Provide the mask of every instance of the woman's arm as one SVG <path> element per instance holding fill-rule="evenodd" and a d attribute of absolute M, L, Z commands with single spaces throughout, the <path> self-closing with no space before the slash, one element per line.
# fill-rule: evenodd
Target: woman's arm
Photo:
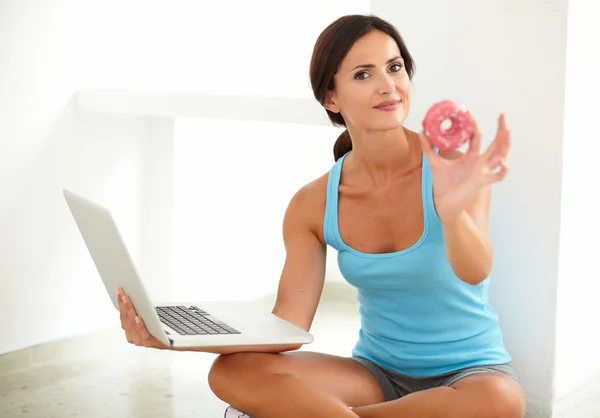
<path fill-rule="evenodd" d="M 285 214 L 283 226 L 283 235 L 286 252 L 286 257 L 278 288 L 276 302 L 271 313 L 309 332 L 320 300 L 324 283 L 326 262 L 326 246 L 321 243 L 314 230 L 314 224 L 323 218 L 323 207 L 320 212 L 317 198 L 325 194 L 326 181 L 322 181 L 322 190 L 318 189 L 313 183 L 304 187 L 294 195 Z M 278 345 L 181 349 L 185 351 L 198 351 L 225 354 L 241 352 L 259 352 L 276 353 L 300 349 L 302 345 Z"/>
<path fill-rule="evenodd" d="M 491 190 L 489 184 L 481 189 L 467 208 L 454 218 L 442 223 L 447 255 L 454 272 L 461 280 L 473 285 L 479 284 L 489 276 L 493 262 L 493 247 L 489 238 L 488 223 Z"/>
<path fill-rule="evenodd" d="M 322 291 L 325 275 L 326 252 L 325 247 L 316 235 L 313 227 L 323 216 L 324 207 L 319 213 L 319 205 L 315 204 L 319 197 L 325 193 L 326 179 L 321 181 L 322 188 L 315 190 L 314 182 L 302 188 L 294 195 L 285 214 L 283 228 L 283 235 L 286 252 L 286 258 L 279 284 L 276 303 L 271 313 L 309 332 L 313 321 Z M 128 342 L 139 346 L 180 351 L 193 351 L 220 354 L 229 354 L 241 352 L 252 352 L 275 353 L 300 349 L 303 344 L 233 346 L 223 347 L 209 347 L 175 348 L 168 347 L 150 334 L 144 324 L 142 319 L 138 317 L 131 299 L 119 288 L 118 293 L 122 327 L 125 331 Z"/>
<path fill-rule="evenodd" d="M 460 150 L 442 151 L 436 153 L 424 134 L 420 134 L 422 146 L 429 162 L 433 179 L 434 204 L 439 217 L 442 221 L 447 256 L 454 272 L 462 280 L 473 285 L 477 285 L 487 278 L 492 268 L 493 250 L 489 235 L 488 225 L 491 190 L 491 184 L 504 180 L 508 170 L 506 159 L 511 143 L 510 133 L 506 125 L 505 116 L 501 114 L 498 120 L 498 130 L 494 140 L 483 154 L 480 154 L 481 134 L 477 126 L 469 143 L 469 149 L 464 155 Z"/>

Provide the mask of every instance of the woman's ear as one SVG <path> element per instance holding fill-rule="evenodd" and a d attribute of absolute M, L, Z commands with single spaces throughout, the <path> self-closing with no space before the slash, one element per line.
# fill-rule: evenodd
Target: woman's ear
<path fill-rule="evenodd" d="M 336 103 L 335 95 L 333 91 L 329 90 L 328 89 L 325 101 L 323 105 L 326 109 L 334 113 L 340 113 L 340 109 L 338 105 Z"/>

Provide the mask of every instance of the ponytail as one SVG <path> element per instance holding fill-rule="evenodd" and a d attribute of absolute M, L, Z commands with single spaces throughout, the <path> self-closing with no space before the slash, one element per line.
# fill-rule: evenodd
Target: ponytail
<path fill-rule="evenodd" d="M 352 144 L 350 135 L 347 129 L 337 138 L 333 148 L 334 156 L 334 161 L 336 161 L 348 152 L 352 150 Z"/>

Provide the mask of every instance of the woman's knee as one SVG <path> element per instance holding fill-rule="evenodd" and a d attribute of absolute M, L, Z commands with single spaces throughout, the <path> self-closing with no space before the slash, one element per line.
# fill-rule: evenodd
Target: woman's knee
<path fill-rule="evenodd" d="M 482 407 L 485 411 L 485 414 L 477 414 L 477 417 L 485 416 L 491 418 L 524 418 L 526 411 L 526 401 L 525 394 L 516 383 L 508 379 L 497 379 L 486 382 L 482 382 L 481 387 L 485 391 L 485 395 L 480 398 L 483 403 Z"/>
<path fill-rule="evenodd" d="M 239 388 L 247 384 L 252 384 L 251 381 L 261 373 L 269 372 L 270 369 L 269 364 L 275 360 L 275 354 L 265 353 L 249 353 L 237 353 L 218 356 L 213 363 L 208 375 L 208 382 L 209 386 L 215 395 L 222 399 L 232 392 L 239 392 Z"/>

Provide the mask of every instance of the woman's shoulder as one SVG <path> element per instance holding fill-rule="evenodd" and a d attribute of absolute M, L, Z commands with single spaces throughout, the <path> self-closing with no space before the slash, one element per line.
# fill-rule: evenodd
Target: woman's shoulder
<path fill-rule="evenodd" d="M 290 206 L 298 209 L 303 212 L 312 214 L 320 211 L 324 213 L 325 207 L 327 186 L 329 173 L 326 173 L 304 185 L 295 192 L 290 202 Z"/>
<path fill-rule="evenodd" d="M 327 186 L 329 173 L 325 173 L 319 177 L 300 187 L 294 194 L 289 203 L 286 215 L 298 218 L 302 218 L 302 221 L 322 240 L 322 227 L 325 211 Z"/>

